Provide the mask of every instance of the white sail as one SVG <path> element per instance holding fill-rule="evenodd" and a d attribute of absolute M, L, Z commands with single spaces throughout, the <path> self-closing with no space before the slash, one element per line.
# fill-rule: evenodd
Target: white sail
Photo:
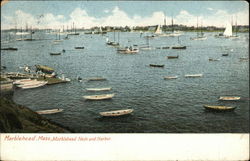
<path fill-rule="evenodd" d="M 232 36 L 232 25 L 228 23 L 225 30 L 223 34 L 224 36 L 228 37 Z"/>
<path fill-rule="evenodd" d="M 160 26 L 161 25 L 157 25 L 157 30 L 156 28 L 155 34 L 162 34 L 162 32 Z"/>

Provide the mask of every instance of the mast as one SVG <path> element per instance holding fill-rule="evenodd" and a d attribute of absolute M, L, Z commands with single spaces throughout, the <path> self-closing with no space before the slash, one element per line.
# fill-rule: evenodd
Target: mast
<path fill-rule="evenodd" d="M 236 18 L 235 27 L 236 37 L 237 35 L 237 15 Z"/>
<path fill-rule="evenodd" d="M 196 31 L 197 29 L 196 33 L 197 31 L 197 38 L 198 36 L 198 15 L 197 18 L 197 26 Z"/>
<path fill-rule="evenodd" d="M 174 27 L 173 24 L 174 26 L 173 22 L 174 24 L 173 19 L 173 15 L 172 17 L 172 21 L 171 19 L 172 25 L 172 32 L 174 32 Z"/>

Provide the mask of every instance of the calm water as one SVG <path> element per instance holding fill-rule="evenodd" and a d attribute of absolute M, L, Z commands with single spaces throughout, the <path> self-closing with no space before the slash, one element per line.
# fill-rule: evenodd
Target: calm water
<path fill-rule="evenodd" d="M 221 133 L 236 133 L 249 132 L 249 62 L 240 62 L 239 57 L 249 57 L 249 34 L 240 34 L 240 39 L 236 40 L 214 38 L 215 33 L 206 33 L 208 39 L 204 41 L 193 41 L 189 39 L 197 33 L 185 33 L 180 38 L 182 44 L 187 46 L 186 50 L 157 49 L 148 51 L 141 51 L 137 54 L 132 55 L 118 54 L 116 49 L 105 45 L 106 36 L 96 35 L 88 35 L 70 36 L 70 40 L 66 40 L 56 45 L 51 40 L 29 41 L 18 41 L 2 44 L 2 47 L 17 47 L 19 51 L 1 51 L 1 64 L 7 67 L 7 72 L 22 71 L 19 66 L 41 64 L 55 68 L 58 74 L 63 74 L 73 80 L 69 83 L 48 86 L 27 90 L 15 90 L 14 101 L 19 104 L 25 105 L 35 111 L 45 109 L 62 108 L 65 112 L 45 116 L 56 122 L 69 127 L 80 133 L 180 133 Z M 146 43 L 146 38 L 140 37 L 140 33 L 120 33 L 120 43 L 126 45 L 136 44 L 141 45 Z M 102 118 L 98 112 L 134 108 L 133 114 L 117 118 Z M 160 37 L 148 40 L 153 47 L 177 45 L 177 37 Z M 203 108 L 203 104 L 237 106 L 236 111 L 221 113 L 207 111 Z M 115 97 L 111 100 L 97 101 L 86 101 L 81 97 L 85 95 L 103 94 L 104 93 L 116 93 Z M 242 100 L 238 102 L 219 102 L 217 97 L 226 95 L 241 96 Z M 100 76 L 106 78 L 108 81 L 94 82 L 79 82 L 75 79 L 79 76 L 85 78 Z M 89 92 L 84 89 L 92 87 L 112 87 L 112 91 L 100 92 Z M 54 39 L 55 35 L 36 33 L 33 38 Z M 62 51 L 63 48 L 67 51 L 60 56 L 50 56 L 49 52 Z M 184 74 L 200 74 L 204 76 L 200 78 L 185 78 Z M 148 64 L 164 64 L 166 68 L 151 68 Z M 164 80 L 163 76 L 175 76 L 179 78 L 174 80 Z M 170 55 L 179 55 L 179 59 L 166 59 Z M 75 50 L 74 46 L 84 46 L 85 50 Z M 221 59 L 214 62 L 208 61 L 209 57 Z M 7 40 L 6 33 L 2 33 L 2 40 Z M 114 33 L 107 33 L 111 41 Z M 229 53 L 229 57 L 222 57 L 222 53 Z"/>

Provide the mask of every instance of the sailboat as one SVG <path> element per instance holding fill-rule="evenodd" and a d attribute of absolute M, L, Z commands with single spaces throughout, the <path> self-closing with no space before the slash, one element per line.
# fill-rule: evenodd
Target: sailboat
<path fill-rule="evenodd" d="M 113 34 L 114 32 L 114 41 L 110 41 L 107 36 L 106 40 L 106 44 L 110 46 L 119 47 L 120 43 L 119 45 L 119 32 L 118 35 L 118 41 L 117 43 L 115 39 L 116 35 L 114 30 Z"/>
<path fill-rule="evenodd" d="M 67 35 L 78 35 L 81 34 L 76 32 L 76 28 L 74 26 L 74 21 L 73 23 L 72 32 Z"/>
<path fill-rule="evenodd" d="M 237 22 L 236 20 L 235 30 L 236 34 L 234 36 L 233 33 L 233 28 L 232 24 L 234 23 L 229 24 L 231 23 L 227 23 L 226 27 L 223 33 L 224 34 L 214 35 L 217 37 L 232 38 L 238 38 L 237 31 Z"/>
<path fill-rule="evenodd" d="M 170 49 L 187 49 L 185 48 L 187 47 L 180 44 L 179 35 L 178 37 L 178 45 L 170 47 L 172 48 Z"/>
<path fill-rule="evenodd" d="M 176 31 L 175 32 L 174 27 L 173 16 L 171 21 L 172 23 L 172 33 L 168 34 L 168 36 L 173 37 L 180 36 L 182 34 L 178 31 Z"/>
<path fill-rule="evenodd" d="M 149 41 L 149 37 L 145 37 L 146 39 L 146 46 L 141 46 L 140 49 L 143 50 L 151 50 L 152 48 L 151 46 L 150 48 Z"/>
<path fill-rule="evenodd" d="M 52 41 L 56 43 L 58 42 L 62 42 L 62 40 L 60 39 L 60 30 L 56 33 L 56 40 Z M 58 35 L 58 36 L 57 36 Z M 58 37 L 58 38 L 57 38 Z"/>
<path fill-rule="evenodd" d="M 194 40 L 206 40 L 207 38 L 208 37 L 204 36 L 204 33 L 202 31 L 202 25 L 200 28 L 200 32 L 199 34 L 198 27 L 199 29 L 198 24 L 198 16 L 197 19 L 197 30 L 196 28 L 197 32 L 197 36 L 189 39 Z"/>

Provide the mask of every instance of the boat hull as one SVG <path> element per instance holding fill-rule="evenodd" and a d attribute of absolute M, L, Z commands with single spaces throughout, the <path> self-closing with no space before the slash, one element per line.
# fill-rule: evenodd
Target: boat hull
<path fill-rule="evenodd" d="M 236 107 L 222 106 L 218 106 L 204 105 L 203 107 L 208 110 L 213 111 L 232 111 L 236 109 Z"/>
<path fill-rule="evenodd" d="M 109 117 L 114 117 L 121 116 L 125 115 L 130 114 L 133 112 L 133 109 L 128 109 L 124 110 L 120 110 L 112 111 L 104 112 L 100 112 L 101 117 L 102 116 Z"/>

